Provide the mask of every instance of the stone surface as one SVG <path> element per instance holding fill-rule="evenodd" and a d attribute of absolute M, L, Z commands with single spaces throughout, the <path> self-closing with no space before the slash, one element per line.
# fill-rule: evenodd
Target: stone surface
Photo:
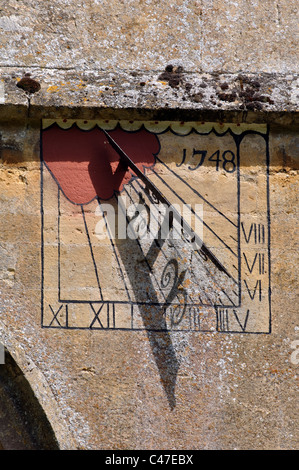
<path fill-rule="evenodd" d="M 57 0 L 54 5 L 39 1 L 23 1 L 21 5 L 17 0 L 1 1 L 1 16 L 0 20 L 2 51 L 0 66 L 16 65 L 21 68 L 88 70 L 134 71 L 143 70 L 163 70 L 167 63 L 179 64 L 189 71 L 218 72 L 222 71 L 236 73 L 241 70 L 254 73 L 298 73 L 297 23 L 298 6 L 295 0 L 245 2 L 241 0 L 234 2 L 215 0 L 181 0 L 162 3 L 152 0 L 142 2 L 138 0 L 122 1 L 78 1 L 74 3 L 67 0 Z"/>
<path fill-rule="evenodd" d="M 215 329 L 215 323 L 208 324 L 203 315 L 201 319 L 208 332 L 180 330 L 170 332 L 172 346 L 179 363 L 177 368 L 170 358 L 159 356 L 159 351 L 167 351 L 167 336 L 162 333 L 150 334 L 145 331 L 85 329 L 86 318 L 79 307 L 72 321 L 76 329 L 54 328 L 41 328 L 41 250 L 39 121 L 29 121 L 21 127 L 3 122 L 1 129 L 1 339 L 21 367 L 45 410 L 61 448 L 90 449 L 251 449 L 276 448 L 294 449 L 298 446 L 296 373 L 297 367 L 295 342 L 298 338 L 296 298 L 297 292 L 296 233 L 298 181 L 297 133 L 270 131 L 271 283 L 271 333 L 257 334 L 261 319 L 251 326 L 253 333 L 231 333 Z M 252 213 L 254 218 L 265 213 L 265 187 L 263 157 L 266 148 L 262 138 L 248 135 L 241 149 L 242 155 L 251 159 L 241 168 L 248 196 L 242 199 L 245 213 Z M 50 210 L 50 224 L 45 235 L 56 244 L 55 228 L 57 192 L 52 181 L 47 206 Z M 177 157 L 171 150 L 173 136 L 163 133 L 161 137 L 162 148 L 176 169 L 182 155 L 174 141 Z M 53 293 L 57 295 L 55 249 L 48 257 L 45 281 L 52 283 Z M 170 406 L 168 385 L 174 369 L 177 373 L 175 387 L 172 391 L 176 406 Z M 73 242 L 71 234 L 75 232 L 79 246 L 84 242 L 75 224 L 65 243 Z M 92 286 L 90 276 L 81 271 L 81 288 Z M 82 268 L 87 261 L 86 251 L 76 250 L 78 264 L 82 255 Z M 207 188 L 205 194 L 220 205 L 222 199 Z M 212 161 L 205 171 L 206 182 L 214 173 Z M 119 313 L 119 320 L 127 329 L 126 313 Z M 208 141 L 211 151 L 218 141 L 215 136 Z M 49 324 L 54 319 L 47 314 L 43 320 Z M 186 167 L 193 161 L 187 160 L 183 174 L 190 174 Z M 187 194 L 185 189 L 177 188 L 181 195 Z M 220 206 L 227 214 L 226 201 Z M 260 194 L 254 205 L 249 201 L 255 201 L 257 190 Z M 254 259 L 247 250 L 247 261 Z M 58 319 L 63 326 L 63 317 L 58 314 Z M 259 210 L 256 204 L 259 199 L 262 203 Z M 60 326 L 55 320 L 51 326 Z M 89 326 L 93 318 L 89 313 Z M 230 145 L 229 138 L 223 147 Z M 101 327 L 97 322 L 92 326 Z"/>
<path fill-rule="evenodd" d="M 59 0 L 55 2 L 7 0 L 0 3 L 0 339 L 20 369 L 48 419 L 60 449 L 298 449 L 298 364 L 299 360 L 298 289 L 298 5 L 294 0 L 251 2 L 205 1 L 77 1 Z M 56 120 L 67 134 L 74 121 L 88 134 L 95 125 L 112 132 L 117 123 L 132 136 L 142 127 L 158 136 L 161 162 L 145 175 L 173 202 L 204 203 L 204 242 L 231 274 L 235 268 L 241 293 L 211 259 L 208 263 L 210 275 L 203 271 L 203 260 L 196 262 L 187 244 L 166 242 L 161 250 L 152 249 L 147 261 L 154 260 L 151 274 L 134 240 L 115 240 L 119 265 L 109 237 L 99 239 L 104 219 L 95 200 L 82 208 L 66 199 L 42 161 L 41 133 Z M 186 295 L 198 300 L 198 296 L 210 295 L 211 305 L 190 305 L 185 309 Z M 177 268 L 180 275 L 177 289 L 161 291 Z M 6 431 L 14 428 L 12 416 L 6 429 L 0 429 L 0 448 L 9 446 Z M 100 311 L 98 280 L 111 304 Z M 172 304 L 154 317 L 165 295 L 170 297 Z M 127 186 L 129 198 L 138 195 L 138 182 Z M 130 293 L 133 304 L 123 302 Z M 228 297 L 235 303 L 225 308 Z M 26 73 L 27 87 L 21 84 Z M 131 284 L 125 290 L 123 279 Z"/>
<path fill-rule="evenodd" d="M 0 369 L 0 389 L 1 393 L 0 420 L 0 450 L 58 450 L 59 448 L 53 432 L 40 404 L 34 395 L 32 389 L 19 368 L 6 350 L 4 362 Z"/>
<path fill-rule="evenodd" d="M 219 120 L 219 112 L 231 112 L 229 119 L 250 122 L 254 119 L 282 120 L 277 113 L 298 111 L 298 25 L 296 19 L 298 7 L 295 1 L 237 2 L 182 0 L 160 4 L 156 1 L 104 2 L 91 1 L 70 3 L 66 0 L 56 1 L 54 6 L 40 1 L 20 3 L 16 1 L 2 2 L 0 21 L 1 58 L 0 63 L 0 104 L 6 104 L 1 113 L 14 111 L 16 116 L 33 115 L 56 117 L 60 116 L 92 118 L 113 109 L 123 112 L 115 118 L 125 118 L 125 109 L 142 111 L 151 119 L 166 119 L 169 109 L 179 109 L 185 121 L 190 111 L 200 112 L 201 118 L 211 121 Z M 16 88 L 25 72 L 41 85 L 41 90 L 31 95 L 29 111 L 28 98 L 23 89 Z M 175 72 L 164 74 L 171 64 Z"/>
<path fill-rule="evenodd" d="M 17 86 L 23 75 L 13 68 L 2 68 L 1 78 L 3 88 L 1 110 L 2 115 L 12 116 L 16 119 L 26 118 L 29 114 L 32 118 L 47 117 L 51 118 L 96 119 L 102 118 L 119 119 L 152 119 L 165 120 L 174 119 L 188 121 L 193 120 L 241 122 L 265 122 L 291 126 L 298 125 L 298 75 L 267 74 L 195 73 L 182 72 L 182 82 L 176 87 L 171 85 L 171 80 L 159 79 L 165 72 L 145 72 L 132 73 L 128 71 L 115 72 L 111 71 L 104 72 L 91 70 L 74 72 L 36 69 L 32 75 L 41 85 L 41 90 L 34 94 L 28 94 Z"/>

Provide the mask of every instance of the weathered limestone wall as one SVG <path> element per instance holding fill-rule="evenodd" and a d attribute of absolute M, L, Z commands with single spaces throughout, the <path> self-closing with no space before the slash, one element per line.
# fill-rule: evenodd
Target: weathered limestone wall
<path fill-rule="evenodd" d="M 0 339 L 23 372 L 49 420 L 61 449 L 296 449 L 298 445 L 297 375 L 299 356 L 297 237 L 298 205 L 298 113 L 297 6 L 295 1 L 260 2 L 186 1 L 166 2 L 146 1 L 106 2 L 92 1 L 20 2 L 12 0 L 0 3 Z M 157 244 L 97 237 L 100 221 L 103 229 L 106 221 L 95 198 L 81 199 L 94 191 L 101 201 L 105 178 L 97 179 L 103 168 L 108 181 L 117 186 L 116 158 L 100 130 L 96 137 L 96 146 L 91 145 L 96 126 L 111 133 L 137 161 L 146 164 L 145 176 L 173 203 L 203 204 L 203 240 L 207 248 L 226 270 L 222 271 L 213 258 L 190 250 L 187 239 Z M 121 195 L 136 203 L 139 191 L 148 203 L 148 195 L 137 182 L 127 182 Z M 26 71 L 41 85 L 37 93 L 28 93 L 17 85 Z M 183 68 L 166 69 L 169 64 Z M 82 145 L 87 152 L 76 152 Z"/>
<path fill-rule="evenodd" d="M 188 331 L 186 325 L 173 332 L 169 326 L 172 347 L 179 366 L 175 371 L 175 387 L 172 381 L 172 358 L 167 357 L 164 335 L 132 330 L 121 311 L 117 319 L 126 330 L 102 330 L 94 315 L 87 317 L 82 307 L 74 316 L 69 305 L 70 329 L 65 329 L 66 319 L 62 309 L 56 321 L 48 308 L 41 321 L 41 267 L 40 135 L 39 122 L 29 122 L 19 127 L 3 123 L 1 130 L 1 340 L 18 361 L 47 413 L 62 448 L 172 448 L 176 449 L 203 448 L 297 448 L 296 368 L 295 343 L 298 339 L 297 308 L 296 224 L 297 220 L 297 134 L 269 132 L 270 150 L 271 264 L 271 320 L 266 286 L 264 292 L 266 300 L 256 319 L 245 328 L 246 316 L 240 311 L 239 319 L 244 329 L 243 333 L 235 318 L 232 329 L 239 333 L 225 333 L 211 312 L 202 313 L 203 330 Z M 265 165 L 259 166 L 251 153 L 252 163 L 242 168 L 246 193 L 242 198 L 242 216 L 259 220 L 255 205 L 265 217 Z M 75 270 L 71 269 L 66 287 L 70 289 L 74 280 L 81 286 L 77 292 L 94 284 L 89 271 L 82 278 L 82 270 L 89 262 L 83 237 L 71 240 L 83 225 L 77 219 L 76 226 L 70 221 L 67 243 L 82 243 L 82 254 L 76 249 Z M 56 241 L 55 228 L 57 221 L 57 187 L 51 178 L 52 191 L 44 209 L 52 221 L 43 234 L 47 238 L 44 250 Z M 57 261 L 52 247 L 52 255 L 46 257 L 47 266 L 44 281 L 47 285 L 46 298 L 57 295 L 57 287 L 53 279 L 51 295 L 51 279 L 57 278 Z M 222 186 L 212 200 L 226 214 L 236 215 L 232 196 L 225 200 Z M 259 158 L 265 155 L 264 138 L 248 136 L 249 151 L 253 142 Z M 245 279 L 254 296 L 255 279 L 268 279 L 269 263 L 265 261 L 267 276 L 259 277 L 257 262 L 254 268 L 254 276 Z M 251 269 L 255 250 L 244 251 Z M 206 169 L 206 178 L 215 178 L 212 167 Z M 107 327 L 106 313 L 100 316 L 103 326 Z M 215 136 L 209 143 L 212 150 L 218 140 Z M 222 169 L 220 181 L 229 177 Z M 167 390 L 167 383 L 174 386 L 174 391 Z M 123 289 L 120 284 L 115 284 L 113 290 Z M 184 198 L 189 193 L 177 189 Z M 55 314 L 61 304 L 55 302 Z M 260 296 L 258 287 L 254 302 Z M 102 263 L 106 263 L 106 256 L 103 252 Z M 245 224 L 246 236 L 250 225 Z M 244 139 L 243 153 L 247 151 Z M 204 323 L 207 314 L 211 320 Z M 170 139 L 164 133 L 161 138 Z M 41 328 L 46 325 L 57 328 Z M 153 347 L 153 335 L 157 344 Z"/>
<path fill-rule="evenodd" d="M 205 71 L 237 73 L 241 70 L 256 73 L 298 73 L 297 39 L 298 29 L 298 5 L 294 0 L 254 1 L 238 0 L 234 2 L 227 0 L 181 0 L 162 2 L 152 0 L 104 1 L 93 0 L 70 2 L 66 0 L 58 0 L 54 2 L 9 0 L 1 2 L 1 38 L 2 45 L 1 66 L 35 67 L 39 69 L 106 70 L 156 71 L 165 68 L 165 60 L 177 62 L 189 71 Z"/>
<path fill-rule="evenodd" d="M 31 96 L 31 108 L 45 117 L 57 118 L 57 108 L 63 109 L 64 116 L 98 119 L 104 109 L 117 109 L 123 117 L 127 108 L 160 113 L 171 109 L 195 111 L 199 120 L 199 113 L 215 113 L 206 120 L 222 120 L 221 113 L 231 111 L 233 121 L 236 112 L 244 111 L 246 121 L 250 120 L 252 111 L 265 111 L 264 119 L 279 119 L 279 112 L 296 112 L 298 101 L 298 6 L 296 0 L 260 1 L 251 2 L 240 0 L 234 2 L 213 0 L 178 0 L 174 2 L 144 1 L 80 1 L 57 0 L 53 2 L 1 1 L 0 34 L 1 47 L 0 64 L 0 102 L 12 116 L 14 105 L 27 108 L 27 100 L 23 92 L 15 86 L 25 72 L 30 74 L 40 83 L 41 91 Z M 175 74 L 164 73 L 168 64 L 180 67 Z M 254 120 L 259 119 L 259 113 L 255 113 Z M 194 119 L 189 115 L 184 120 Z"/>

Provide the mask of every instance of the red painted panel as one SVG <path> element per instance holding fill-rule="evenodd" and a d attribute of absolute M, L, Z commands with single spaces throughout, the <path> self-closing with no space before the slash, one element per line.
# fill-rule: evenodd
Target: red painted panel
<path fill-rule="evenodd" d="M 123 187 L 132 177 L 132 171 L 116 171 L 119 163 L 119 157 L 107 141 L 105 135 L 98 127 L 88 131 L 84 131 L 75 126 L 67 130 L 62 129 L 55 125 L 43 132 L 42 141 L 43 159 L 67 198 L 75 204 L 86 204 L 96 197 L 106 200 L 111 198 L 115 192 L 121 191 Z M 109 132 L 113 138 L 139 168 L 143 171 L 155 163 L 155 156 L 159 151 L 159 141 L 156 135 L 142 129 L 136 132 L 127 132 L 119 128 Z"/>

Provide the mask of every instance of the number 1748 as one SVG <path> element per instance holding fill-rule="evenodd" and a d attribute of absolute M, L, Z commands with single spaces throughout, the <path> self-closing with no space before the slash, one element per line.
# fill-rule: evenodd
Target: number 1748
<path fill-rule="evenodd" d="M 188 166 L 188 169 L 193 171 L 197 169 L 202 166 L 205 161 L 215 162 L 215 168 L 217 172 L 221 167 L 225 171 L 229 173 L 233 173 L 236 168 L 235 159 L 235 155 L 232 151 L 228 150 L 225 151 L 221 154 L 220 150 L 215 151 L 212 155 L 208 156 L 208 150 L 201 150 L 193 149 L 192 156 L 192 161 L 194 161 L 194 166 Z M 180 166 L 185 163 L 187 151 L 186 149 L 183 149 L 183 155 L 181 163 L 176 166 Z"/>

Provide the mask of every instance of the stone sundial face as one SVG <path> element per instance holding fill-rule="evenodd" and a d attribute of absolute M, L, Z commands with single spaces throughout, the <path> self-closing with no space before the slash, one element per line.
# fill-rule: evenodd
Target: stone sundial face
<path fill-rule="evenodd" d="M 215 331 L 249 333 L 270 333 L 269 206 L 268 199 L 268 134 L 266 126 L 206 123 L 103 121 L 61 121 L 43 121 L 41 173 L 42 215 L 42 264 L 43 276 L 42 299 L 42 326 L 48 328 L 112 330 L 116 329 L 158 331 Z M 129 158 L 129 165 L 113 147 L 113 141 Z"/>

